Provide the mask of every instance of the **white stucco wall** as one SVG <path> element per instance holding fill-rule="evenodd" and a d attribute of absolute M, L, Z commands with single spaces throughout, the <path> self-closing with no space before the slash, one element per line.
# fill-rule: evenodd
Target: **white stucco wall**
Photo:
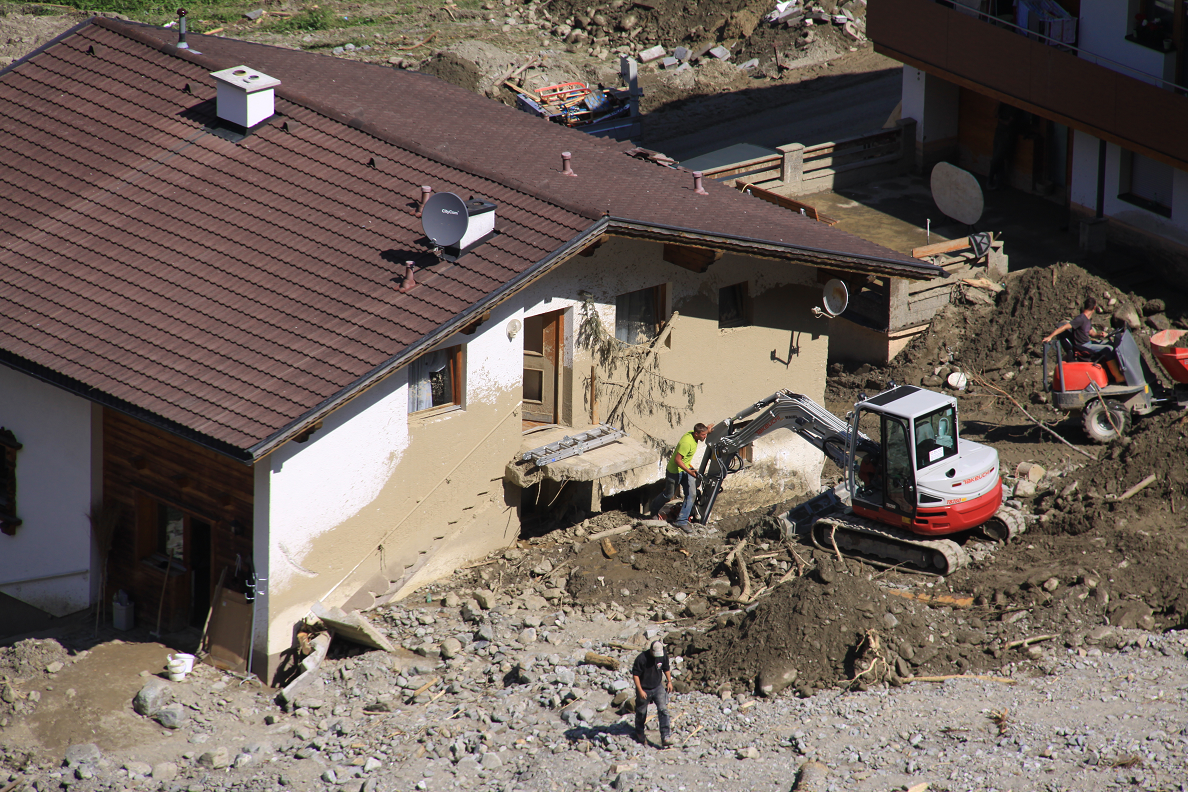
<path fill-rule="evenodd" d="M 958 134 L 959 108 L 959 87 L 906 64 L 902 72 L 902 98 L 901 117 L 916 119 L 916 138 L 919 145 L 956 138 Z"/>
<path fill-rule="evenodd" d="M 1133 12 L 1133 4 L 1119 0 L 1081 0 L 1078 40 L 1081 57 L 1137 79 L 1156 84 L 1156 78 L 1171 80 L 1174 67 L 1175 52 L 1163 53 L 1125 39 Z"/>
<path fill-rule="evenodd" d="M 400 369 L 329 416 L 306 443 L 288 442 L 257 466 L 255 504 L 256 568 L 268 569 L 267 596 L 260 599 L 257 623 L 271 624 L 266 640 L 269 648 L 289 646 L 292 625 L 306 615 L 309 602 L 319 598 L 333 605 L 341 583 L 351 578 L 355 563 L 384 541 L 387 529 L 397 527 L 405 515 L 400 506 L 415 506 L 432 483 L 415 477 L 449 456 L 443 448 L 441 460 L 434 460 L 432 449 L 424 449 L 412 460 L 407 369 Z M 427 418 L 412 418 L 413 423 L 448 423 L 464 413 L 496 404 L 501 393 L 519 388 L 522 375 L 522 334 L 512 343 L 507 336 L 507 323 L 523 314 L 510 306 L 498 310 L 472 335 L 459 334 L 438 344 L 434 349 L 465 344 L 462 407 Z M 352 519 L 369 525 L 367 537 L 354 532 L 333 539 L 345 546 L 359 545 L 351 563 L 326 565 L 314 552 L 315 546 Z M 284 596 L 300 588 L 302 597 Z M 404 479 L 411 484 L 401 492 Z M 384 505 L 376 505 L 382 493 Z"/>
<path fill-rule="evenodd" d="M 17 455 L 17 516 L 23 520 L 14 537 L 0 534 L 0 591 L 59 617 L 89 606 L 91 600 L 92 544 L 88 513 L 99 493 L 93 489 L 93 443 L 99 443 L 92 430 L 92 403 L 6 367 L 0 365 L 0 425 L 10 429 L 24 448 Z"/>
<path fill-rule="evenodd" d="M 1119 199 L 1122 149 L 1115 144 L 1107 143 L 1105 173 L 1104 214 L 1139 230 L 1165 237 L 1181 244 L 1188 244 L 1188 172 L 1177 170 L 1173 171 L 1172 215 L 1170 219 Z M 1084 132 L 1074 129 L 1070 196 L 1072 203 L 1096 212 L 1097 173 L 1099 140 Z"/>

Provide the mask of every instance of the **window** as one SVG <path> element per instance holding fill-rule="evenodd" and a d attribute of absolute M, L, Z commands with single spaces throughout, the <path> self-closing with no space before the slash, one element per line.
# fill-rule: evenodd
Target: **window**
<path fill-rule="evenodd" d="M 461 375 L 462 346 L 456 346 L 431 352 L 416 359 L 409 367 L 409 398 L 408 409 L 410 413 L 436 408 L 460 405 L 462 388 Z"/>
<path fill-rule="evenodd" d="M 955 439 L 955 409 L 951 404 L 915 420 L 916 464 L 918 470 L 942 461 L 958 454 Z"/>
<path fill-rule="evenodd" d="M 1172 167 L 1135 153 L 1123 150 L 1119 178 L 1120 199 L 1157 214 L 1170 218 L 1172 209 L 1172 190 L 1174 174 Z"/>
<path fill-rule="evenodd" d="M 718 322 L 719 328 L 730 328 L 750 325 L 748 284 L 744 282 L 724 287 L 719 289 L 719 315 Z"/>
<path fill-rule="evenodd" d="M 662 285 L 620 295 L 616 299 L 615 335 L 619 341 L 633 345 L 646 343 L 656 338 L 664 321 L 665 313 L 665 291 Z"/>
<path fill-rule="evenodd" d="M 1174 31 L 1175 0 L 1130 0 L 1129 9 L 1131 14 L 1128 39 L 1157 50 L 1166 52 L 1173 48 L 1171 41 Z"/>
<path fill-rule="evenodd" d="M 14 536 L 16 528 L 23 522 L 16 515 L 16 454 L 22 447 L 10 430 L 0 426 L 0 533 Z"/>

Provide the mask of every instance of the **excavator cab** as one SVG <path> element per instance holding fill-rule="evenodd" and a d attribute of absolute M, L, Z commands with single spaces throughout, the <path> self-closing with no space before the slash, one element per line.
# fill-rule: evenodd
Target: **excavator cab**
<path fill-rule="evenodd" d="M 957 402 L 953 397 L 911 386 L 900 386 L 858 403 L 852 415 L 850 437 L 856 439 L 850 474 L 850 489 L 853 508 L 858 514 L 920 534 L 948 534 L 983 523 L 1001 504 L 996 452 L 974 442 L 961 443 L 958 434 Z M 868 439 L 880 438 L 876 449 Z"/>

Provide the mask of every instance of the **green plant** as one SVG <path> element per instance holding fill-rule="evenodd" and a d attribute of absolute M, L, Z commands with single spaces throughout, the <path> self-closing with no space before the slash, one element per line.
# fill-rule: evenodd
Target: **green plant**
<path fill-rule="evenodd" d="M 308 7 L 297 15 L 279 21 L 271 26 L 271 30 L 281 33 L 294 32 L 308 32 L 325 30 L 333 27 L 335 22 L 329 9 L 324 6 L 317 5 Z"/>

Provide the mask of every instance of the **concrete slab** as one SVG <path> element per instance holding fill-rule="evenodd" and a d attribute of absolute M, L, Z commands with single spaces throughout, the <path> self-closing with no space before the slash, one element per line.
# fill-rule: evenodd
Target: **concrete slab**
<path fill-rule="evenodd" d="M 520 461 L 520 454 L 535 448 L 562 440 L 565 436 L 579 433 L 595 427 L 585 426 L 581 427 L 550 427 L 524 435 L 520 451 L 515 459 L 505 468 L 505 481 L 520 487 L 531 486 L 546 478 L 559 482 L 574 481 L 592 481 L 645 467 L 656 467 L 661 455 L 649 446 L 629 436 L 620 438 L 614 442 L 542 467 Z"/>
<path fill-rule="evenodd" d="M 391 653 L 395 651 L 393 644 L 381 633 L 360 613 L 347 613 L 337 608 L 329 608 L 319 603 L 314 603 L 309 611 L 338 636 L 350 641 Z"/>

